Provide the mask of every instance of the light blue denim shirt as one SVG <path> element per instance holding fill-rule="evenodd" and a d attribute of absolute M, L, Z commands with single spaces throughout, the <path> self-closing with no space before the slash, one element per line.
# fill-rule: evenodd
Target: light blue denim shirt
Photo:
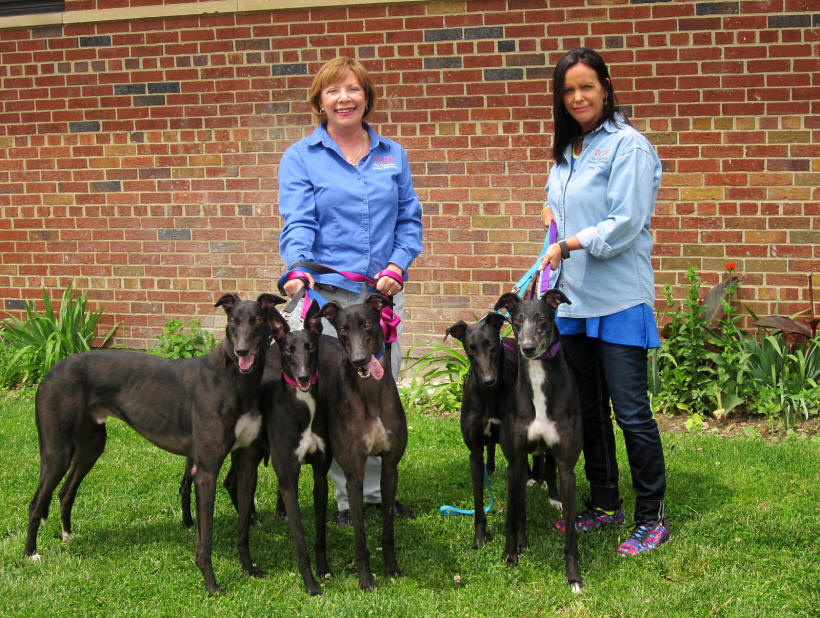
<path fill-rule="evenodd" d="M 584 250 L 572 251 L 570 258 L 562 262 L 559 287 L 573 304 L 561 304 L 558 310 L 560 316 L 578 318 L 606 316 L 643 303 L 653 307 L 655 299 L 654 275 L 650 256 L 653 244 L 649 229 L 661 177 L 661 163 L 649 141 L 619 116 L 618 122 L 606 121 L 585 136 L 581 153 L 570 174 L 571 144 L 565 151 L 561 162 L 552 166 L 546 187 L 547 200 L 557 223 L 559 239 L 577 236 Z"/>
<path fill-rule="evenodd" d="M 279 212 L 283 219 L 279 248 L 282 258 L 289 270 L 294 263 L 303 260 L 316 262 L 337 269 L 373 277 L 391 262 L 406 271 L 422 249 L 421 207 L 412 183 L 406 151 L 398 143 L 378 135 L 365 124 L 370 137 L 370 149 L 357 167 L 347 162 L 338 145 L 329 135 L 324 125 L 320 123 L 313 133 L 290 146 L 283 155 L 279 168 Z M 316 281 L 358 292 L 362 286 L 339 275 L 328 274 L 314 276 Z"/>

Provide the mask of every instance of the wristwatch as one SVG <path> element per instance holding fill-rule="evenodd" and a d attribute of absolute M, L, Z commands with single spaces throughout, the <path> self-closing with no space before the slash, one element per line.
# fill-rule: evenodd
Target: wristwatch
<path fill-rule="evenodd" d="M 562 259 L 570 259 L 570 250 L 566 241 L 567 240 L 562 240 L 558 243 L 561 250 L 561 255 Z"/>

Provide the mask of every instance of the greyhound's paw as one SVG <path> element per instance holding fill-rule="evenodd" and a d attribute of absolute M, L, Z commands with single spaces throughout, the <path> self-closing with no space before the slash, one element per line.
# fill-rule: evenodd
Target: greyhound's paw
<path fill-rule="evenodd" d="M 73 535 L 72 534 L 65 531 L 62 531 L 61 535 L 61 539 L 63 543 L 67 543 L 71 541 L 73 537 Z"/>
<path fill-rule="evenodd" d="M 34 563 L 39 563 L 41 560 L 41 555 L 35 552 L 27 557 Z"/>
<path fill-rule="evenodd" d="M 561 513 L 563 513 L 563 505 L 561 501 L 553 498 L 549 498 L 549 504 L 559 511 Z"/>
<path fill-rule="evenodd" d="M 581 594 L 582 590 L 582 583 L 580 582 L 572 582 L 571 585 L 571 590 L 572 594 Z"/>
<path fill-rule="evenodd" d="M 359 582 L 359 587 L 362 591 L 369 592 L 373 590 L 375 586 L 374 575 L 373 577 L 372 573 L 364 577 L 360 577 Z"/>
<path fill-rule="evenodd" d="M 208 592 L 210 596 L 222 596 L 226 594 L 226 589 L 220 586 L 217 586 L 212 589 L 209 589 Z"/>
<path fill-rule="evenodd" d="M 515 552 L 509 552 L 505 551 L 502 557 L 505 561 L 507 566 L 517 566 L 519 561 L 519 554 Z"/>
<path fill-rule="evenodd" d="M 260 579 L 264 578 L 265 574 L 263 570 L 259 568 L 254 565 L 252 565 L 250 569 L 247 571 L 250 576 L 255 578 Z"/>

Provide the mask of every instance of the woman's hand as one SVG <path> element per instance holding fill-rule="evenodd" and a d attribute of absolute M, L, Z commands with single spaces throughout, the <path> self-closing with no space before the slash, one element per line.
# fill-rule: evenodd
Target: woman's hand
<path fill-rule="evenodd" d="M 403 287 L 401 283 L 388 275 L 384 275 L 378 278 L 376 286 L 376 290 L 388 296 L 392 296 L 399 293 Z M 404 270 L 391 262 L 385 270 L 389 270 L 396 273 L 399 277 L 403 279 Z"/>
<path fill-rule="evenodd" d="M 553 270 L 557 268 L 562 259 L 562 252 L 558 243 L 552 243 L 548 248 L 540 263 L 539 270 L 542 271 L 549 265 Z"/>
<path fill-rule="evenodd" d="M 549 229 L 551 223 L 554 219 L 552 211 L 549 207 L 544 207 L 541 212 L 541 218 L 543 225 L 545 229 Z"/>
<path fill-rule="evenodd" d="M 283 287 L 285 292 L 288 297 L 293 297 L 305 285 L 304 281 L 301 277 L 299 278 L 291 279 L 285 283 Z M 304 272 L 303 274 L 305 275 L 308 281 L 308 287 L 312 289 L 314 288 L 314 281 L 310 273 Z"/>

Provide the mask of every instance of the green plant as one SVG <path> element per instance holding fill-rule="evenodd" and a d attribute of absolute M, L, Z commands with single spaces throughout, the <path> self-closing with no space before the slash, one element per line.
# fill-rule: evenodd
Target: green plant
<path fill-rule="evenodd" d="M 27 301 L 25 320 L 10 316 L 3 320 L 1 337 L 4 344 L 3 360 L 4 364 L 3 377 L 17 381 L 22 384 L 32 384 L 41 380 L 56 363 L 72 354 L 89 350 L 94 342 L 96 330 L 103 311 L 87 312 L 87 297 L 85 292 L 76 297 L 70 283 L 63 292 L 59 312 L 55 312 L 46 290 L 43 291 L 44 310 L 41 314 L 35 310 L 32 303 Z M 119 325 L 115 324 L 102 338 L 98 347 L 106 345 Z M 9 382 L 4 382 L 2 386 L 9 386 Z"/>
<path fill-rule="evenodd" d="M 180 320 L 171 319 L 166 322 L 162 333 L 157 336 L 160 342 L 152 351 L 155 355 L 173 359 L 187 358 L 201 355 L 212 351 L 218 343 L 213 335 L 200 327 L 198 319 L 191 319 L 187 325 L 187 334 Z"/>
<path fill-rule="evenodd" d="M 676 310 L 671 285 L 665 285 L 665 297 L 669 310 L 660 312 L 670 318 L 669 323 L 663 328 L 664 341 L 652 361 L 656 366 L 650 368 L 657 377 L 652 382 L 658 390 L 652 397 L 653 404 L 658 410 L 670 413 L 678 411 L 696 411 L 708 409 L 713 391 L 713 372 L 709 362 L 710 353 L 707 346 L 708 326 L 704 307 L 699 301 L 701 279 L 693 267 L 685 273 L 689 284 L 687 295 Z"/>
<path fill-rule="evenodd" d="M 413 371 L 410 386 L 402 389 L 403 405 L 433 406 L 444 412 L 457 412 L 460 408 L 462 395 L 461 386 L 469 370 L 469 360 L 463 351 L 439 343 L 419 343 L 412 346 L 408 352 L 408 371 Z M 417 359 L 410 361 L 412 350 L 422 346 L 431 348 Z"/>

